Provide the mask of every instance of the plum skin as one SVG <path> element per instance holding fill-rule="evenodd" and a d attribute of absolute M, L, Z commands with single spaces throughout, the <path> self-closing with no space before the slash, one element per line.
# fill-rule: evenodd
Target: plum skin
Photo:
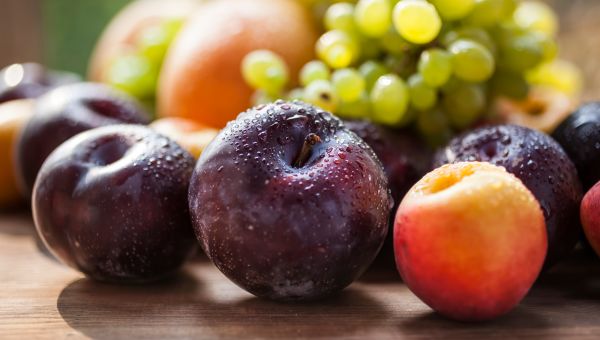
<path fill-rule="evenodd" d="M 242 288 L 259 297 L 285 301 L 312 300 L 322 298 L 346 287 L 364 272 L 380 250 L 388 229 L 388 220 L 392 202 L 381 164 L 370 148 L 361 139 L 344 127 L 341 121 L 330 114 L 300 102 L 288 103 L 278 102 L 246 111 L 226 126 L 201 155 L 191 180 L 189 195 L 190 211 L 195 232 L 205 253 L 226 276 Z M 309 135 L 317 135 L 320 141 L 315 143 L 302 164 L 295 164 Z"/>
<path fill-rule="evenodd" d="M 0 103 L 19 99 L 36 98 L 56 87 L 80 81 L 80 77 L 75 74 L 68 72 L 49 71 L 39 64 L 33 63 L 25 63 L 21 64 L 12 64 L 0 70 Z M 10 79 L 11 83 L 7 83 Z"/>
<path fill-rule="evenodd" d="M 585 190 L 589 189 L 597 183 L 600 179 L 600 102 L 592 102 L 581 106 L 575 112 L 562 122 L 552 135 L 561 145 L 570 157 L 577 168 L 580 178 Z"/>
<path fill-rule="evenodd" d="M 194 163 L 194 158 L 173 141 L 142 126 L 113 125 L 84 132 L 70 139 L 52 153 L 42 167 L 33 192 L 33 216 L 39 235 L 53 254 L 63 262 L 95 280 L 120 283 L 140 283 L 157 280 L 168 276 L 178 270 L 193 250 L 196 243 L 191 227 L 187 203 L 187 190 Z"/>
<path fill-rule="evenodd" d="M 561 146 L 549 136 L 536 130 L 514 125 L 498 125 L 482 127 L 457 137 L 445 148 L 437 152 L 434 162 L 435 166 L 463 161 L 482 161 L 501 166 L 521 180 L 539 201 L 544 213 L 548 235 L 548 252 L 545 264 L 546 269 L 557 263 L 571 252 L 578 240 L 581 230 L 579 219 L 579 207 L 582 197 L 582 188 L 575 167 Z"/>
<path fill-rule="evenodd" d="M 37 174 L 44 161 L 52 151 L 69 138 L 81 132 L 98 127 L 116 124 L 148 124 L 149 116 L 141 106 L 131 97 L 119 91 L 102 84 L 86 83 L 76 83 L 57 88 L 45 94 L 37 100 L 34 110 L 34 114 L 22 130 L 17 140 L 15 161 L 17 180 L 23 194 L 30 197 Z"/>

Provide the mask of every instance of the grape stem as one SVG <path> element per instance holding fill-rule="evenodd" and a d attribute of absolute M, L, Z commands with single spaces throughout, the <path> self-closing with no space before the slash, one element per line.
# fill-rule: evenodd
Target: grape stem
<path fill-rule="evenodd" d="M 304 166 L 308 160 L 308 159 L 312 153 L 313 146 L 316 144 L 321 142 L 321 138 L 314 133 L 309 133 L 306 137 L 304 141 L 303 145 L 299 153 L 295 159 L 293 163 L 293 167 L 300 168 Z"/>

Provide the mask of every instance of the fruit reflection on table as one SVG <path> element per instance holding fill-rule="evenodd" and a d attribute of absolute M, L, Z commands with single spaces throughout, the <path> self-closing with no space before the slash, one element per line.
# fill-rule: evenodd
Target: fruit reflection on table
<path fill-rule="evenodd" d="M 547 5 L 536 1 L 492 0 L 386 0 L 332 1 L 260 0 L 170 1 L 134 1 L 113 20 L 98 43 L 90 65 L 89 82 L 30 63 L 9 65 L 0 72 L 0 160 L 0 209 L 30 201 L 40 238 L 57 258 L 92 279 L 114 283 L 147 283 L 175 274 L 198 244 L 212 262 L 233 282 L 258 297 L 284 301 L 318 300 L 346 288 L 375 262 L 398 270 L 407 286 L 430 307 L 448 318 L 466 321 L 490 320 L 509 312 L 522 300 L 541 273 L 567 257 L 584 231 L 592 247 L 600 253 L 600 188 L 600 105 L 592 102 L 576 109 L 582 84 L 580 70 L 556 56 L 557 17 Z"/>

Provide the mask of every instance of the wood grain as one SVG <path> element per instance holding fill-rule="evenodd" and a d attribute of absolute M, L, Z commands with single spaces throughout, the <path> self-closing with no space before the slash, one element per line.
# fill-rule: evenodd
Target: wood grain
<path fill-rule="evenodd" d="M 26 214 L 0 214 L 0 339 L 67 338 L 85 337 L 113 339 L 148 338 L 265 338 L 269 339 L 296 338 L 329 338 L 333 337 L 363 339 L 414 338 L 476 339 L 487 338 L 559 338 L 600 339 L 600 262 L 579 255 L 542 276 L 530 294 L 521 305 L 508 315 L 493 322 L 478 324 L 459 323 L 446 320 L 433 312 L 416 298 L 399 279 L 393 270 L 375 269 L 337 296 L 328 300 L 309 304 L 282 304 L 257 299 L 232 284 L 206 260 L 201 259 L 189 264 L 179 276 L 169 281 L 148 286 L 116 286 L 97 283 L 84 278 L 78 273 L 60 264 L 39 250 L 34 237 L 32 222 Z"/>

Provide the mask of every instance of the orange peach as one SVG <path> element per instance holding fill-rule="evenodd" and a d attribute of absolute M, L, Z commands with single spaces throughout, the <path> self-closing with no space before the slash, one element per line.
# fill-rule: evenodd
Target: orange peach
<path fill-rule="evenodd" d="M 488 320 L 503 315 L 515 307 L 525 296 L 540 273 L 547 250 L 547 238 L 542 210 L 531 192 L 515 177 L 504 169 L 487 163 L 472 162 L 446 165 L 428 174 L 410 190 L 400 205 L 395 219 L 394 244 L 397 268 L 406 284 L 416 295 L 433 309 L 446 317 L 464 321 Z"/>
<path fill-rule="evenodd" d="M 251 106 L 252 89 L 244 82 L 241 72 L 241 62 L 249 52 L 259 49 L 268 49 L 282 56 L 289 66 L 292 75 L 295 75 L 304 64 L 313 58 L 317 31 L 311 16 L 305 7 L 293 0 L 222 0 L 209 2 L 199 8 L 188 20 L 170 47 L 161 72 L 157 96 L 159 117 L 173 116 L 187 118 L 215 128 L 222 128 L 239 113 Z"/>
<path fill-rule="evenodd" d="M 208 144 L 212 141 L 219 131 L 213 128 L 207 127 L 186 119 L 174 117 L 158 119 L 149 126 L 156 131 L 176 141 L 181 146 L 193 155 L 197 159 Z"/>
<path fill-rule="evenodd" d="M 34 100 L 28 99 L 15 100 L 4 103 L 0 105 L 0 197 L 0 209 L 10 207 L 17 205 L 23 201 L 23 197 L 21 196 L 16 183 L 13 164 L 15 144 L 16 137 L 33 112 Z"/>

